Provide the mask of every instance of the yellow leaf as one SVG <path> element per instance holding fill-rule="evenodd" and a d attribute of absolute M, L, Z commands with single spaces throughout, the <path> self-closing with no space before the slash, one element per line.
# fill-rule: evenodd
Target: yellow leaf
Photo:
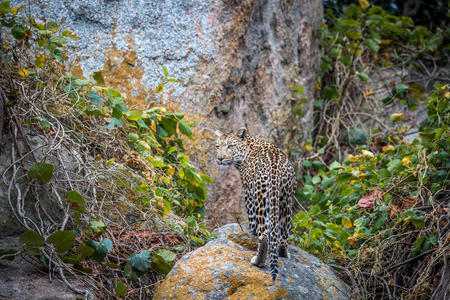
<path fill-rule="evenodd" d="M 351 246 L 354 248 L 356 245 L 357 240 L 354 236 L 350 236 L 349 238 L 348 236 L 348 240 Z"/>
<path fill-rule="evenodd" d="M 411 164 L 411 161 L 409 157 L 407 156 L 403 158 L 402 161 L 402 165 L 406 166 L 407 165 Z"/>
<path fill-rule="evenodd" d="M 350 219 L 345 219 L 347 218 L 343 219 L 342 220 L 342 224 L 344 227 L 348 229 L 352 227 L 352 223 Z"/>
<path fill-rule="evenodd" d="M 370 5 L 368 1 L 366 0 L 358 0 L 359 5 L 362 10 L 364 10 L 368 8 L 369 6 L 370 8 Z"/>
<path fill-rule="evenodd" d="M 35 66 L 39 68 L 43 67 L 45 63 L 45 55 L 41 54 L 38 58 L 36 58 L 35 62 Z"/>
<path fill-rule="evenodd" d="M 20 76 L 25 77 L 29 76 L 29 73 L 27 69 L 21 69 L 23 70 L 19 70 L 18 73 Z"/>
<path fill-rule="evenodd" d="M 312 146 L 310 145 L 306 145 L 304 148 L 307 150 L 311 150 L 312 148 Z"/>
<path fill-rule="evenodd" d="M 10 9 L 10 10 L 13 15 L 17 15 L 19 8 L 18 7 L 14 7 Z"/>
<path fill-rule="evenodd" d="M 367 97 L 368 96 L 373 94 L 373 90 L 371 88 L 367 88 L 365 93 Z"/>
<path fill-rule="evenodd" d="M 405 126 L 401 129 L 401 132 L 406 132 L 407 131 L 409 127 L 407 125 Z"/>
<path fill-rule="evenodd" d="M 395 147 L 393 145 L 389 144 L 387 145 L 382 147 L 382 151 L 385 152 L 392 150 L 395 150 Z"/>
<path fill-rule="evenodd" d="M 156 132 L 156 124 L 154 120 L 151 120 L 151 126 L 150 126 L 153 131 Z"/>
<path fill-rule="evenodd" d="M 380 41 L 382 42 L 381 43 L 384 45 L 388 45 L 393 41 L 388 39 L 384 39 Z"/>
<path fill-rule="evenodd" d="M 162 83 L 160 84 L 156 87 L 155 92 L 158 93 L 162 92 L 164 88 L 164 84 Z"/>
<path fill-rule="evenodd" d="M 106 163 L 108 165 L 110 165 L 114 163 L 115 162 L 115 158 L 113 158 L 109 159 Z"/>
<path fill-rule="evenodd" d="M 172 176 L 173 176 L 175 172 L 175 168 L 174 167 L 169 165 L 168 168 L 168 173 Z"/>
<path fill-rule="evenodd" d="M 360 156 L 359 155 L 353 156 L 354 155 L 349 155 L 348 160 L 351 162 L 358 162 L 360 160 Z"/>

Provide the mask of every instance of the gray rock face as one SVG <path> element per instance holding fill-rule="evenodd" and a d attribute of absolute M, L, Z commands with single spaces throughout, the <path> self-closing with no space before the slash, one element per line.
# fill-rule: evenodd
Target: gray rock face
<path fill-rule="evenodd" d="M 256 245 L 247 233 L 242 232 L 237 224 L 229 224 L 215 231 L 217 238 L 204 246 L 182 257 L 176 264 L 155 292 L 154 299 L 288 299 L 348 299 L 350 294 L 348 286 L 338 279 L 332 270 L 318 259 L 302 250 L 294 247 L 289 247 L 291 258 L 280 258 L 280 274 L 276 282 L 272 285 L 269 267 L 261 269 L 250 264 L 250 260 L 254 253 L 253 249 Z"/>
<path fill-rule="evenodd" d="M 63 282 L 56 278 L 51 281 L 49 279 L 49 275 L 34 264 L 29 262 L 30 258 L 26 259 L 19 255 L 11 262 L 4 260 L 0 260 L 0 299 L 8 299 L 23 300 L 27 299 L 42 300 L 72 300 L 79 299 L 81 296 L 70 290 Z M 0 244 L 0 249 L 4 250 L 11 249 L 21 249 L 24 245 L 19 242 L 18 238 L 10 237 L 2 237 Z M 75 288 L 84 290 L 86 288 L 80 280 L 76 280 L 69 278 L 72 284 Z"/>
<path fill-rule="evenodd" d="M 73 30 L 81 39 L 70 41 L 69 45 L 67 71 L 73 75 L 89 78 L 93 71 L 102 71 L 107 84 L 124 92 L 132 104 L 147 105 L 165 105 L 168 109 L 186 112 L 186 119 L 196 121 L 198 125 L 194 130 L 195 141 L 189 145 L 191 157 L 203 171 L 216 179 L 216 183 L 210 188 L 208 206 L 220 213 L 222 203 L 235 208 L 239 207 L 239 193 L 231 194 L 231 198 L 223 198 L 216 192 L 224 182 L 230 190 L 239 189 L 236 172 L 219 170 L 214 159 L 214 141 L 213 132 L 217 129 L 228 131 L 247 125 L 251 133 L 274 142 L 286 151 L 292 138 L 291 127 L 294 123 L 305 132 L 311 128 L 312 95 L 320 55 L 315 31 L 322 22 L 322 2 L 318 0 L 299 0 L 293 1 L 273 0 L 216 1 L 212 0 L 192 1 L 154 0 L 150 1 L 106 0 L 79 1 L 61 0 L 31 1 L 31 15 L 58 22 L 62 28 Z M 311 100 L 303 108 L 305 113 L 302 119 L 296 119 L 292 109 L 297 100 L 290 90 L 295 82 L 305 85 L 305 97 Z M 167 66 L 170 76 L 180 80 L 180 84 L 167 84 L 166 89 L 169 93 L 161 96 L 153 91 L 162 80 L 162 65 Z M 232 216 L 214 214 L 209 208 L 210 225 L 225 224 L 232 220 Z M 22 1 L 12 1 L 15 6 L 28 1 Z"/>

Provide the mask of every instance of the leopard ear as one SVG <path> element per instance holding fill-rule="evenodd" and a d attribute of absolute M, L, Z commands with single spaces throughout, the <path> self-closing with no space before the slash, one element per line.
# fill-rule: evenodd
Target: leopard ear
<path fill-rule="evenodd" d="M 246 138 L 248 133 L 247 134 L 247 129 L 244 127 L 240 128 L 236 133 L 236 136 L 241 139 L 242 139 L 242 140 Z"/>
<path fill-rule="evenodd" d="M 216 130 L 214 133 L 217 138 L 220 138 L 223 134 L 220 130 Z"/>

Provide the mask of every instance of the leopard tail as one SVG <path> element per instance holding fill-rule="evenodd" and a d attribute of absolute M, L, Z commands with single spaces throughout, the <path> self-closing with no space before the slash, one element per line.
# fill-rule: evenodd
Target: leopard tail
<path fill-rule="evenodd" d="M 275 281 L 279 272 L 278 255 L 278 250 L 280 242 L 280 219 L 279 196 L 279 192 L 276 187 L 272 186 L 269 193 L 269 200 L 267 204 L 269 205 L 269 214 L 267 217 L 268 221 L 268 238 L 269 250 L 270 266 L 270 270 L 272 282 Z"/>

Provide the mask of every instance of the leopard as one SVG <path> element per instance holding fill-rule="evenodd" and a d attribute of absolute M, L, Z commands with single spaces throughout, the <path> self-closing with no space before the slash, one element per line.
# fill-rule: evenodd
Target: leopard
<path fill-rule="evenodd" d="M 260 268 L 264 267 L 268 252 L 270 261 L 270 277 L 274 283 L 279 273 L 279 257 L 289 257 L 288 248 L 288 238 L 291 230 L 292 208 L 297 185 L 294 168 L 286 155 L 276 145 L 250 135 L 247 128 L 243 127 L 234 132 L 226 134 L 219 130 L 215 131 L 216 140 L 216 158 L 219 166 L 233 166 L 239 171 L 242 188 L 242 197 L 245 204 L 248 216 L 250 233 L 256 238 L 258 246 L 256 253 L 251 260 L 251 264 Z"/>

